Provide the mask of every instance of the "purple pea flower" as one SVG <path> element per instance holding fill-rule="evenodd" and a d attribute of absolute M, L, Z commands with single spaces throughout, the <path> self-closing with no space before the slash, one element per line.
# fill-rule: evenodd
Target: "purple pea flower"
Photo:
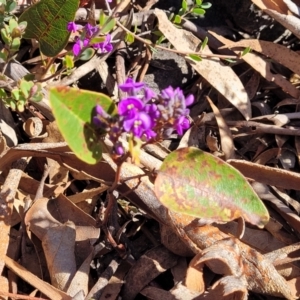
<path fill-rule="evenodd" d="M 137 91 L 138 91 L 146 85 L 142 82 L 136 82 L 131 78 L 127 78 L 124 84 L 119 85 L 119 88 L 124 92 L 130 93 L 133 94 Z"/>
<path fill-rule="evenodd" d="M 86 38 L 82 41 L 79 37 L 75 37 L 75 44 L 74 44 L 72 49 L 74 56 L 78 56 L 80 53 L 83 47 L 87 47 L 89 44 L 90 40 Z"/>
<path fill-rule="evenodd" d="M 78 25 L 74 22 L 68 22 L 67 26 L 67 30 L 70 32 L 74 32 L 75 33 L 78 29 Z"/>
<path fill-rule="evenodd" d="M 97 33 L 98 30 L 98 26 L 92 26 L 91 24 L 87 23 L 84 28 L 85 30 L 86 35 L 89 37 L 90 37 Z"/>
<path fill-rule="evenodd" d="M 183 134 L 183 130 L 188 129 L 190 127 L 190 123 L 186 116 L 181 116 L 176 120 L 175 121 L 173 125 L 173 128 L 176 130 L 179 135 L 181 135 Z"/>
<path fill-rule="evenodd" d="M 140 99 L 132 97 L 128 97 L 128 98 L 123 99 L 119 102 L 118 107 L 118 112 L 121 116 L 125 116 L 129 118 L 134 118 L 137 112 L 142 110 L 144 106 L 144 104 Z"/>
<path fill-rule="evenodd" d="M 144 112 L 137 112 L 133 118 L 131 118 L 125 119 L 123 124 L 125 132 L 132 132 L 134 136 L 140 138 L 144 133 L 146 131 L 150 129 L 152 124 L 151 117 L 150 119 L 149 115 Z"/>
<path fill-rule="evenodd" d="M 105 40 L 102 42 L 91 45 L 96 49 L 99 49 L 101 53 L 107 53 L 112 51 L 113 49 L 113 47 L 111 43 L 111 35 L 109 34 L 107 34 Z"/>

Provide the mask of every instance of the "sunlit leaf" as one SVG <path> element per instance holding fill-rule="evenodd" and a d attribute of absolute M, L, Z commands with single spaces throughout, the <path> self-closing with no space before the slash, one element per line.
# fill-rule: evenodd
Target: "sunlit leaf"
<path fill-rule="evenodd" d="M 205 9 L 205 10 L 209 9 L 212 5 L 211 3 L 207 2 L 201 4 L 201 8 Z"/>
<path fill-rule="evenodd" d="M 19 22 L 23 21 L 27 21 L 28 24 L 23 37 L 27 39 L 35 38 L 39 41 L 41 52 L 47 56 L 52 57 L 56 56 L 67 44 L 70 34 L 66 29 L 68 22 L 73 21 L 79 5 L 79 0 L 41 0 L 35 4 L 30 6 L 19 18 Z"/>
<path fill-rule="evenodd" d="M 189 54 L 188 57 L 189 58 L 194 61 L 197 62 L 201 61 L 202 59 L 200 55 L 193 54 Z"/>
<path fill-rule="evenodd" d="M 105 34 L 109 32 L 115 27 L 116 23 L 116 22 L 115 18 L 108 18 L 107 20 L 101 29 L 101 33 Z"/>
<path fill-rule="evenodd" d="M 242 217 L 249 223 L 262 227 L 268 222 L 269 218 L 268 212 L 264 205 L 242 174 L 230 165 L 218 158 L 208 153 L 206 153 L 196 148 L 191 147 L 177 150 L 168 155 L 164 161 L 158 173 L 155 183 L 155 193 L 159 200 L 168 208 L 176 212 L 193 216 L 199 218 L 203 221 L 226 222 Z"/>
<path fill-rule="evenodd" d="M 201 46 L 202 51 L 206 46 L 208 42 L 208 37 L 205 37 L 205 38 L 202 43 Z"/>
<path fill-rule="evenodd" d="M 176 24 L 180 24 L 181 22 L 181 17 L 179 15 L 175 15 L 174 22 Z"/>
<path fill-rule="evenodd" d="M 243 56 L 247 54 L 251 51 L 251 47 L 246 47 L 243 51 L 241 55 Z"/>
<path fill-rule="evenodd" d="M 205 10 L 201 8 L 193 8 L 191 12 L 196 15 L 204 15 L 205 14 Z"/>
<path fill-rule="evenodd" d="M 53 113 L 57 122 L 58 127 L 62 135 L 74 153 L 82 160 L 89 164 L 95 164 L 101 158 L 102 150 L 95 130 L 91 123 L 95 107 L 98 103 L 110 114 L 115 114 L 115 106 L 112 100 L 104 94 L 89 91 L 66 87 L 56 87 L 49 90 L 50 100 Z"/>
<path fill-rule="evenodd" d="M 185 10 L 187 10 L 187 1 L 186 0 L 182 0 L 182 2 L 181 7 Z"/>

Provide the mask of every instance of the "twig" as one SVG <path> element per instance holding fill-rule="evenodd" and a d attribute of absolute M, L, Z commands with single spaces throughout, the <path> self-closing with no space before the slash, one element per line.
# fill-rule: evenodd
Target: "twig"
<path fill-rule="evenodd" d="M 203 53 L 200 51 L 196 52 L 190 51 L 182 51 L 174 49 L 167 48 L 159 45 L 157 45 L 148 40 L 142 38 L 136 35 L 125 27 L 118 21 L 115 23 L 126 32 L 132 35 L 137 40 L 138 40 L 148 46 L 154 48 L 167 51 L 181 55 L 185 55 L 184 56 L 193 54 L 194 55 L 198 55 L 202 57 L 211 58 L 233 59 L 235 59 L 239 58 L 238 56 L 234 55 L 225 55 L 213 54 Z"/>

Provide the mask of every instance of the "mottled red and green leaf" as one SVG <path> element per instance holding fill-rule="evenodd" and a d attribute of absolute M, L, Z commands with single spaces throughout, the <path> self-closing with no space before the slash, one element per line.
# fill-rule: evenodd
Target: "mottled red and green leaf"
<path fill-rule="evenodd" d="M 168 155 L 162 165 L 158 173 L 155 183 L 155 192 L 157 197 L 165 206 L 171 210 L 196 217 L 208 222 L 227 222 L 242 217 L 249 223 L 262 227 L 268 222 L 269 218 L 268 212 L 264 205 L 242 174 L 237 170 L 222 160 L 208 153 L 202 151 L 196 148 L 191 147 L 177 150 Z"/>

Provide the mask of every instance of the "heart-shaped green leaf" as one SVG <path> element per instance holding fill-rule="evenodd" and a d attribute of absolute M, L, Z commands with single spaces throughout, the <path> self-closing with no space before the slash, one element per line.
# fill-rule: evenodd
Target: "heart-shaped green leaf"
<path fill-rule="evenodd" d="M 249 223 L 262 227 L 269 221 L 269 215 L 267 209 L 254 191 L 251 186 L 240 172 L 222 160 L 208 153 L 202 151 L 196 148 L 191 147 L 177 150 L 169 154 L 164 161 L 158 173 L 155 183 L 155 193 L 159 200 L 169 209 L 180 213 L 190 215 L 208 222 L 227 222 L 242 217 Z"/>
<path fill-rule="evenodd" d="M 104 94 L 89 91 L 66 87 L 56 87 L 50 89 L 49 94 L 52 110 L 57 122 L 57 125 L 62 135 L 77 157 L 89 164 L 94 164 L 99 161 L 102 155 L 102 150 L 99 141 L 99 137 L 91 123 L 92 118 L 95 114 L 95 107 L 98 103 L 108 114 L 116 114 L 116 108 L 112 100 Z"/>
<path fill-rule="evenodd" d="M 70 34 L 67 30 L 67 26 L 68 22 L 73 21 L 79 5 L 79 0 L 42 0 L 37 3 L 29 7 L 19 18 L 19 22 L 27 21 L 27 27 L 23 37 L 29 39 L 34 38 L 38 40 L 40 44 L 40 49 L 43 54 L 50 57 L 56 56 L 67 44 Z"/>

